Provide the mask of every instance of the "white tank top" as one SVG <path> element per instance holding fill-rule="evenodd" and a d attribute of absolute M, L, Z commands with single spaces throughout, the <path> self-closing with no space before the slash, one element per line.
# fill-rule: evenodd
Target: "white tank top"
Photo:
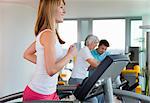
<path fill-rule="evenodd" d="M 55 92 L 56 92 L 56 87 L 58 80 L 58 73 L 54 74 L 56 75 L 50 76 L 48 75 L 46 71 L 46 69 L 44 63 L 44 49 L 40 42 L 40 37 L 43 32 L 47 31 L 51 31 L 50 29 L 46 29 L 44 30 L 38 34 L 38 36 L 36 38 L 36 52 L 37 58 L 35 72 L 29 84 L 28 85 L 32 90 L 38 93 L 46 95 L 51 94 Z M 56 59 L 57 61 L 61 59 L 64 55 L 63 50 L 60 43 L 59 42 L 57 38 L 55 46 L 56 54 Z"/>

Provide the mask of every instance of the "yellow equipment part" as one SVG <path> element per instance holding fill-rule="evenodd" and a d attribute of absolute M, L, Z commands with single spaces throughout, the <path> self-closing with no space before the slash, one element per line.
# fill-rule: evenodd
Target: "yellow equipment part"
<path fill-rule="evenodd" d="M 138 75 L 140 72 L 140 66 L 138 65 L 136 65 L 132 68 L 134 69 L 123 69 L 121 73 L 123 74 L 121 75 L 130 74 L 136 74 L 136 77 L 138 77 Z"/>
<path fill-rule="evenodd" d="M 138 77 L 138 72 L 135 70 L 123 70 L 121 71 L 122 75 L 131 74 L 136 74 L 136 77 Z"/>
<path fill-rule="evenodd" d="M 65 85 L 65 82 L 63 81 L 58 81 L 58 85 Z"/>
<path fill-rule="evenodd" d="M 136 65 L 132 68 L 134 69 L 127 69 L 125 68 L 121 71 L 122 75 L 131 74 L 136 74 L 136 78 L 138 78 L 140 71 L 140 66 L 138 65 Z M 135 88 L 135 92 L 139 94 L 143 93 L 142 92 L 142 89 L 140 85 L 139 85 Z M 136 82 L 138 82 L 138 79 L 136 79 Z"/>
<path fill-rule="evenodd" d="M 142 90 L 140 85 L 139 85 L 135 88 L 135 92 L 138 94 L 142 94 Z"/>
<path fill-rule="evenodd" d="M 138 72 L 136 73 L 140 73 L 140 66 L 138 65 L 136 65 L 132 68 Z"/>
<path fill-rule="evenodd" d="M 67 76 L 67 74 L 65 74 L 61 73 L 60 76 L 62 78 Z"/>

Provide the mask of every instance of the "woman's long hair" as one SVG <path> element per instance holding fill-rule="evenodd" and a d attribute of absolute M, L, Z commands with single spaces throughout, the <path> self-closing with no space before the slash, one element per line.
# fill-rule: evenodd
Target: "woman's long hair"
<path fill-rule="evenodd" d="M 55 30 L 56 26 L 55 17 L 55 13 L 57 8 L 61 3 L 61 1 L 63 1 L 64 5 L 65 4 L 64 0 L 41 0 L 39 2 L 37 17 L 36 23 L 35 26 L 34 30 L 35 28 L 35 35 L 36 37 L 39 33 L 40 32 L 45 29 L 52 29 L 50 30 L 55 31 L 58 38 L 60 43 L 61 43 L 60 40 L 61 41 L 65 42 L 62 40 L 61 39 L 56 29 L 56 32 Z"/>

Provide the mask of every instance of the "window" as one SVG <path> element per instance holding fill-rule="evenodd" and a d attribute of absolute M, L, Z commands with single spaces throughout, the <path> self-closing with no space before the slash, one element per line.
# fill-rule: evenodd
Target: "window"
<path fill-rule="evenodd" d="M 66 42 L 63 46 L 64 49 L 68 49 L 70 45 L 77 42 L 77 20 L 65 20 L 64 22 L 59 24 L 58 27 L 58 31 L 60 35 L 61 38 Z"/>
<path fill-rule="evenodd" d="M 144 38 L 143 34 L 142 29 L 141 29 L 138 27 L 142 25 L 142 20 L 131 20 L 131 46 L 134 47 L 139 47 L 140 48 L 139 55 L 139 65 L 142 67 L 144 67 L 146 60 L 145 62 L 146 58 L 145 55 L 146 55 L 144 51 L 145 41 L 144 43 Z"/>
<path fill-rule="evenodd" d="M 125 19 L 109 19 L 105 20 L 94 20 L 93 23 L 93 34 L 97 36 L 98 36 L 99 39 L 102 40 L 100 39 L 104 39 L 108 40 L 109 44 L 110 42 L 110 46 L 109 49 L 118 50 L 120 50 L 124 52 L 125 48 Z"/>
<path fill-rule="evenodd" d="M 138 27 L 142 25 L 142 20 L 132 20 L 131 23 L 131 46 L 140 47 L 142 47 L 143 38 L 142 33 L 142 29 L 138 29 L 140 28 Z"/>

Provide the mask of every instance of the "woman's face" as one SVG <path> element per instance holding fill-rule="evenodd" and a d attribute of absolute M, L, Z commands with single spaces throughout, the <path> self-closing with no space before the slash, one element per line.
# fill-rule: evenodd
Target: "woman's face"
<path fill-rule="evenodd" d="M 61 0 L 61 4 L 57 7 L 56 12 L 56 18 L 55 16 L 56 20 L 56 23 L 60 23 L 63 22 L 64 18 L 65 10 L 65 6 L 63 2 Z"/>

